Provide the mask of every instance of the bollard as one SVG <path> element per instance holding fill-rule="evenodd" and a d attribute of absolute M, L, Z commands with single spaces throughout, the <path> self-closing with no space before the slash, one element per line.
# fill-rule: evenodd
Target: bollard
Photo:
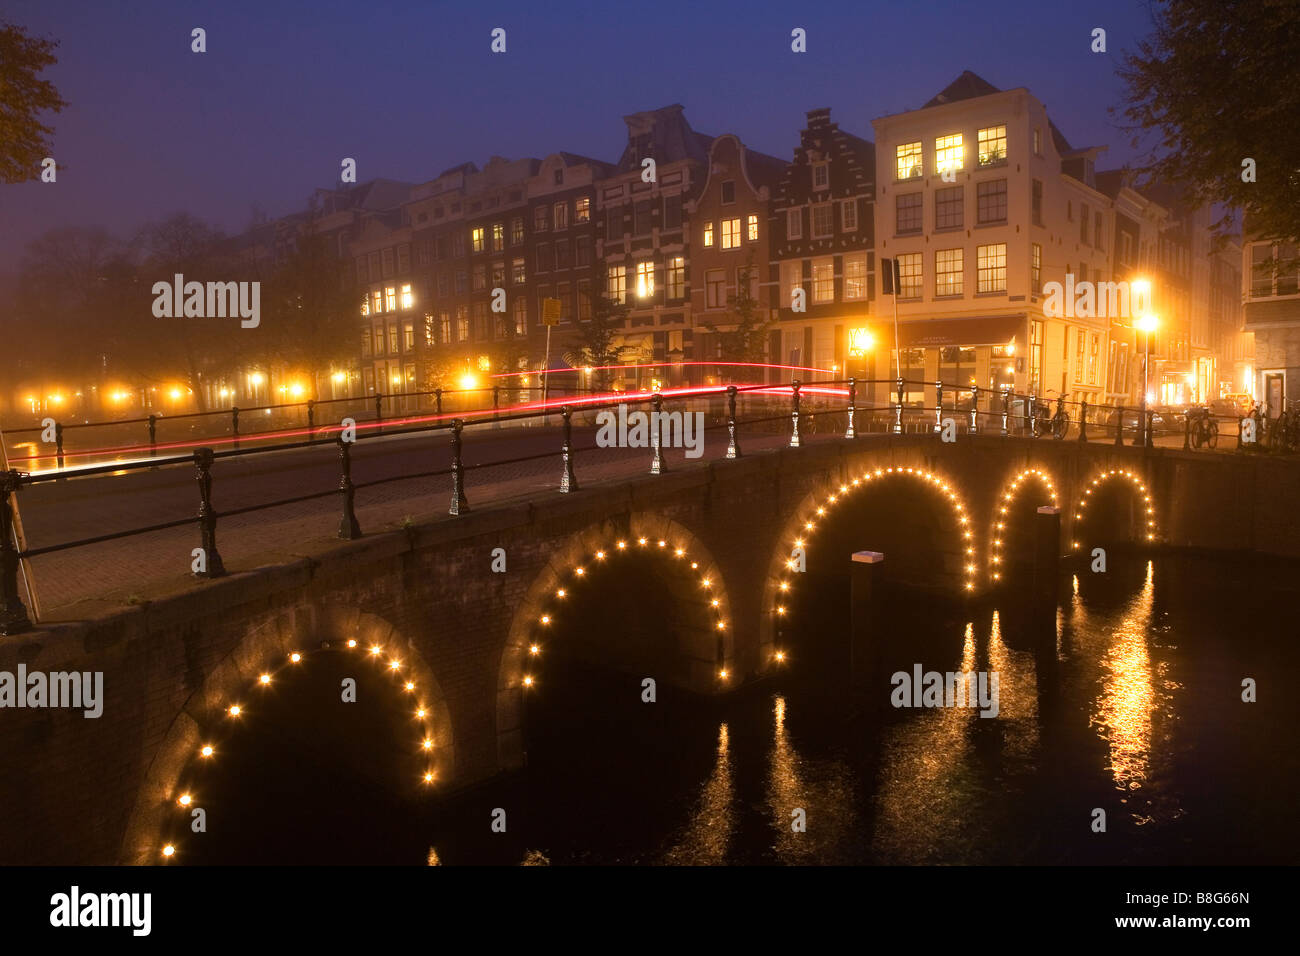
<path fill-rule="evenodd" d="M 452 477 L 453 483 L 452 498 L 448 514 L 455 516 L 470 510 L 464 491 L 464 471 L 462 455 L 462 434 L 463 422 L 459 418 L 452 421 Z"/>
<path fill-rule="evenodd" d="M 1114 443 L 1117 446 L 1123 446 L 1123 423 L 1125 408 L 1122 404 L 1117 407 L 1116 422 L 1117 420 L 1115 440 Z"/>
<path fill-rule="evenodd" d="M 792 435 L 788 446 L 794 448 L 800 447 L 799 426 L 800 402 L 800 391 L 801 385 L 799 380 L 793 380 L 792 385 Z"/>
<path fill-rule="evenodd" d="M 1003 392 L 1003 408 L 1001 430 L 1001 435 L 1005 438 L 1009 433 L 1010 400 L 1011 393 L 1009 389 Z"/>
<path fill-rule="evenodd" d="M 855 683 L 865 683 L 871 679 L 879 656 L 879 639 L 872 641 L 872 632 L 880 626 L 880 596 L 884 553 L 869 551 L 858 551 L 851 555 L 851 615 L 849 667 L 851 678 Z"/>
<path fill-rule="evenodd" d="M 895 407 L 895 419 L 893 430 L 894 434 L 903 434 L 902 421 L 904 390 L 904 380 L 900 377 L 896 382 L 896 391 L 897 399 Z"/>
<path fill-rule="evenodd" d="M 941 433 L 943 425 L 942 420 L 943 398 L 943 384 L 941 381 L 936 383 L 936 417 L 934 429 L 934 433 Z"/>
<path fill-rule="evenodd" d="M 571 432 L 571 407 L 566 405 L 561 408 L 563 445 L 562 449 L 563 471 L 559 491 L 564 494 L 579 490 L 573 468 L 573 454 Z"/>
<path fill-rule="evenodd" d="M 737 394 L 737 388 L 733 385 L 728 385 L 728 429 L 729 443 L 726 455 L 727 459 L 735 459 L 741 457 L 741 452 L 738 445 L 737 438 L 736 408 Z"/>
<path fill-rule="evenodd" d="M 970 425 L 969 430 L 971 434 L 978 434 L 978 400 L 979 390 L 978 386 L 971 386 L 971 393 Z"/>
<path fill-rule="evenodd" d="M 193 454 L 197 472 L 196 479 L 199 485 L 201 502 L 198 516 L 201 538 L 201 546 L 205 554 L 206 571 L 199 573 L 200 577 L 214 578 L 225 575 L 224 566 L 216 546 L 215 533 L 217 517 L 211 501 L 211 491 L 212 483 L 211 468 L 214 462 L 214 451 L 207 446 L 195 450 Z"/>
<path fill-rule="evenodd" d="M 383 410 L 382 406 L 383 396 L 383 392 L 377 392 L 375 398 L 375 420 L 377 424 L 376 430 L 376 434 L 382 434 Z"/>
<path fill-rule="evenodd" d="M 339 446 L 341 473 L 339 488 L 342 499 L 342 516 L 338 532 L 338 537 L 351 540 L 361 537 L 361 530 L 354 511 L 354 501 L 355 491 L 351 476 L 350 444 L 340 435 L 336 440 Z"/>
<path fill-rule="evenodd" d="M 1086 433 L 1086 429 L 1088 409 L 1088 404 L 1086 399 L 1080 401 L 1080 410 L 1079 433 L 1078 440 L 1085 443 L 1088 441 Z"/>
<path fill-rule="evenodd" d="M 26 608 L 19 595 L 18 580 L 20 557 L 14 542 L 14 526 L 11 496 L 18 493 L 25 473 L 14 470 L 0 471 L 0 636 L 11 636 L 30 630 L 32 626 Z"/>
<path fill-rule="evenodd" d="M 651 427 L 652 461 L 650 471 L 651 475 L 661 475 L 665 470 L 661 447 L 662 395 L 656 391 L 652 398 Z"/>
<path fill-rule="evenodd" d="M 233 439 L 232 448 L 237 451 L 240 449 L 239 432 L 239 413 L 240 411 L 238 407 L 232 407 L 231 411 L 232 421 L 232 435 Z"/>
<path fill-rule="evenodd" d="M 849 382 L 849 387 L 847 417 L 847 427 L 845 437 L 851 439 L 856 437 L 854 423 L 856 407 L 856 377 L 850 377 Z"/>

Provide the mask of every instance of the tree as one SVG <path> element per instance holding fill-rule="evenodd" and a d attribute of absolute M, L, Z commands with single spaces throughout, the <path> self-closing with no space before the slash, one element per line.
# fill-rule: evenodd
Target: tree
<path fill-rule="evenodd" d="M 1136 53 L 1127 54 L 1119 74 L 1126 85 L 1124 115 L 1136 149 L 1149 142 L 1139 171 L 1145 180 L 1182 184 L 1197 204 L 1222 203 L 1229 207 L 1214 225 L 1220 234 L 1233 231 L 1237 210 L 1243 210 L 1252 232 L 1258 236 L 1300 238 L 1300 85 L 1295 82 L 1295 65 L 1300 56 L 1300 5 L 1293 0 L 1162 0 L 1156 7 L 1154 36 L 1140 42 Z M 1243 181 L 1245 160 L 1253 160 L 1258 181 Z"/>
<path fill-rule="evenodd" d="M 49 140 L 53 130 L 37 118 L 43 111 L 58 113 L 67 105 L 51 82 L 38 78 L 42 71 L 57 62 L 54 52 L 58 41 L 32 37 L 20 27 L 0 22 L 0 182 L 17 183 L 38 178 L 41 171 L 40 162 L 52 152 Z"/>
<path fill-rule="evenodd" d="M 739 271 L 737 292 L 729 298 L 729 328 L 720 330 L 718 326 L 706 319 L 701 322 L 712 333 L 719 337 L 721 360 L 731 362 L 761 362 L 766 354 L 768 332 L 775 321 L 769 317 L 765 317 L 758 301 L 752 293 L 753 279 L 756 269 L 751 251 L 744 266 Z"/>
<path fill-rule="evenodd" d="M 627 347 L 613 344 L 630 312 L 630 306 L 625 302 L 619 302 L 592 290 L 587 295 L 591 306 L 590 318 L 578 320 L 576 342 L 583 364 L 594 367 L 592 386 L 602 391 L 609 387 L 612 371 L 607 367 L 619 364 Z"/>

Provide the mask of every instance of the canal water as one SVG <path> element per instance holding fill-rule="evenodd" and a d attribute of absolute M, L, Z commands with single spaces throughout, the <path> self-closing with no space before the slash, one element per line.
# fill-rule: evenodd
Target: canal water
<path fill-rule="evenodd" d="M 1293 745 L 1300 709 L 1289 679 L 1300 669 L 1294 597 L 1296 568 L 1217 557 L 1112 555 L 1107 573 L 1063 577 L 1055 622 L 1026 614 L 1011 601 L 967 607 L 899 593 L 881 606 L 877 629 L 885 652 L 884 671 L 868 689 L 848 681 L 848 588 L 846 579 L 811 581 L 781 641 L 788 658 L 781 672 L 722 700 L 701 700 L 659 683 L 655 703 L 643 703 L 641 677 L 604 671 L 565 657 L 558 633 L 528 702 L 526 770 L 446 799 L 394 797 L 377 776 L 344 769 L 387 760 L 392 715 L 373 710 L 336 729 L 308 720 L 309 705 L 286 686 L 273 731 L 244 729 L 223 748 L 221 770 L 202 782 L 209 832 L 178 834 L 179 863 L 606 864 L 1294 864 L 1300 860 L 1300 824 L 1292 803 L 1300 777 L 1300 749 Z M 996 671 L 999 715 L 988 719 L 968 707 L 892 708 L 889 672 Z M 638 604 L 639 630 L 655 630 L 657 607 Z M 1242 701 L 1246 679 L 1256 682 L 1256 702 Z M 609 630 L 603 620 L 569 623 Z"/>

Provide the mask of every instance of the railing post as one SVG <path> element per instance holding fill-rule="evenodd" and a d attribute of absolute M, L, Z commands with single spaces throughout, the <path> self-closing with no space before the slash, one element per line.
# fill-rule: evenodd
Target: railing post
<path fill-rule="evenodd" d="M 571 408 L 566 405 L 561 408 L 563 442 L 562 449 L 563 471 L 559 489 L 561 493 L 569 493 L 579 490 L 573 468 L 573 455 L 571 429 Z"/>
<path fill-rule="evenodd" d="M 1032 395 L 1026 395 L 1024 404 L 1025 414 L 1025 430 L 1029 433 L 1031 437 L 1038 438 L 1038 433 L 1036 407 L 1036 396 Z"/>
<path fill-rule="evenodd" d="M 971 393 L 970 434 L 978 434 L 978 402 L 979 390 L 978 386 L 971 386 Z"/>
<path fill-rule="evenodd" d="M 665 469 L 661 449 L 662 395 L 656 391 L 652 397 L 652 407 L 650 427 L 651 431 L 652 459 L 650 474 L 655 475 L 662 474 Z"/>
<path fill-rule="evenodd" d="M 376 430 L 376 434 L 382 434 L 383 411 L 382 404 L 384 396 L 382 392 L 377 392 L 375 396 L 375 418 L 377 425 Z"/>
<path fill-rule="evenodd" d="M 1123 423 L 1125 408 L 1122 404 L 1117 407 L 1117 415 L 1116 419 L 1117 423 L 1114 445 L 1118 446 L 1123 446 Z"/>
<path fill-rule="evenodd" d="M 451 471 L 453 484 L 452 497 L 448 514 L 455 516 L 470 510 L 464 490 L 464 471 L 462 455 L 462 435 L 463 421 L 458 418 L 452 421 L 451 441 L 452 445 L 452 467 Z"/>
<path fill-rule="evenodd" d="M 338 537 L 351 540 L 361 537 L 361 530 L 354 511 L 354 502 L 355 490 L 351 475 L 350 442 L 344 440 L 343 436 L 339 435 L 336 440 L 339 446 L 341 473 L 339 488 L 342 498 L 342 516 L 338 532 Z"/>
<path fill-rule="evenodd" d="M 1080 403 L 1080 411 L 1079 432 L 1078 441 L 1087 443 L 1086 426 L 1087 422 L 1088 406 L 1086 399 L 1082 399 Z"/>
<path fill-rule="evenodd" d="M 733 459 L 741 457 L 741 452 L 738 445 L 737 438 L 736 408 L 737 396 L 737 389 L 735 385 L 728 385 L 728 433 L 729 441 L 726 458 Z"/>
<path fill-rule="evenodd" d="M 1190 416 L 1184 413 L 1184 441 L 1183 450 L 1187 451 L 1191 450 L 1190 433 L 1191 429 L 1190 424 Z"/>
<path fill-rule="evenodd" d="M 789 443 L 789 447 L 800 447 L 799 427 L 800 401 L 800 392 L 801 384 L 799 380 L 792 380 L 792 435 Z"/>
<path fill-rule="evenodd" d="M 207 446 L 195 450 L 193 454 L 197 472 L 196 479 L 199 485 L 201 499 L 198 519 L 201 536 L 201 546 L 204 553 L 205 571 L 199 572 L 197 576 L 211 578 L 225 575 L 225 569 L 217 548 L 215 537 L 217 518 L 211 499 L 212 476 L 210 470 L 214 462 L 214 451 Z"/>
<path fill-rule="evenodd" d="M 157 417 L 155 413 L 148 416 L 148 429 L 150 452 L 150 457 L 156 457 L 157 450 L 156 439 L 156 431 Z M 157 470 L 156 466 L 152 466 L 151 470 Z"/>
<path fill-rule="evenodd" d="M 1243 447 L 1244 417 L 1239 415 L 1238 418 L 1236 449 L 1240 451 Z"/>
<path fill-rule="evenodd" d="M 940 381 L 936 383 L 936 417 L 934 429 L 934 433 L 940 433 L 943 427 L 942 418 L 943 394 L 943 383 Z"/>
<path fill-rule="evenodd" d="M 499 407 L 500 385 L 494 385 L 492 390 L 493 402 L 493 418 L 494 422 L 498 422 L 499 416 Z M 499 427 L 499 423 L 493 426 L 495 427 Z"/>
<path fill-rule="evenodd" d="M 901 434 L 903 430 L 902 423 L 903 404 L 904 394 L 904 381 L 901 377 L 896 380 L 896 394 L 897 398 L 895 406 L 895 420 L 892 431 L 896 434 Z"/>
<path fill-rule="evenodd" d="M 847 417 L 847 427 L 845 437 L 851 439 L 856 437 L 855 426 L 856 396 L 856 377 L 849 377 L 849 387 Z"/>
<path fill-rule="evenodd" d="M 315 422 L 314 409 L 315 401 L 310 399 L 306 403 L 308 436 L 309 440 L 314 439 Z"/>
<path fill-rule="evenodd" d="M 1001 435 L 1006 438 L 1009 433 L 1009 418 L 1011 390 L 1003 390 L 1003 407 L 1001 429 Z"/>
<path fill-rule="evenodd" d="M 16 470 L 0 471 L 0 636 L 11 636 L 30 630 L 32 626 L 26 608 L 19 595 L 18 578 L 20 563 L 19 554 L 14 542 L 14 525 L 10 497 L 19 491 L 24 474 Z M 25 693 L 21 687 L 17 693 Z"/>
<path fill-rule="evenodd" d="M 238 407 L 231 407 L 232 425 L 233 449 L 237 451 L 240 449 L 239 432 L 239 413 L 240 411 Z"/>
<path fill-rule="evenodd" d="M 440 416 L 443 410 L 442 401 L 442 389 L 439 387 L 434 390 L 435 400 L 435 413 Z"/>
<path fill-rule="evenodd" d="M 61 471 L 65 468 L 63 437 L 63 424 L 56 422 L 55 427 L 56 453 L 57 468 Z"/>

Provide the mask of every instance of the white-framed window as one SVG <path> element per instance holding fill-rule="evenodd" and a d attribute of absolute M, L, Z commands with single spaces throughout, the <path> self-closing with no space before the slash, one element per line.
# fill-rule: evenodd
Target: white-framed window
<path fill-rule="evenodd" d="M 899 284 L 898 297 L 904 299 L 921 298 L 923 286 L 923 270 L 922 253 L 906 253 L 896 256 L 899 272 Z"/>
<path fill-rule="evenodd" d="M 963 280 L 964 251 L 962 248 L 935 250 L 935 297 L 962 295 L 964 291 Z"/>
<path fill-rule="evenodd" d="M 473 252 L 482 252 L 485 248 L 485 231 L 483 227 L 474 227 L 471 232 L 471 248 Z"/>
<path fill-rule="evenodd" d="M 523 284 L 526 280 L 525 260 L 522 258 L 516 258 L 512 260 L 512 282 L 515 284 Z"/>
<path fill-rule="evenodd" d="M 1035 155 L 1042 156 L 1042 141 L 1041 128 L 1035 127 L 1033 131 L 1033 151 Z"/>
<path fill-rule="evenodd" d="M 936 171 L 940 173 L 950 170 L 960 170 L 964 168 L 964 154 L 962 133 L 953 133 L 935 138 L 935 163 Z"/>
<path fill-rule="evenodd" d="M 516 336 L 523 336 L 527 335 L 527 304 L 525 295 L 517 295 L 513 304 L 513 311 L 515 332 Z"/>
<path fill-rule="evenodd" d="M 704 247 L 712 247 L 714 244 L 714 223 L 711 221 L 704 224 L 703 243 Z"/>
<path fill-rule="evenodd" d="M 622 265 L 608 267 L 608 274 L 607 297 L 615 303 L 622 304 L 627 303 L 627 276 L 626 267 Z"/>
<path fill-rule="evenodd" d="M 391 312 L 397 310 L 397 292 L 396 287 L 385 287 L 385 311 Z"/>
<path fill-rule="evenodd" d="M 1031 243 L 1031 280 L 1032 290 L 1036 295 L 1042 292 L 1042 246 L 1038 243 Z"/>
<path fill-rule="evenodd" d="M 402 309 L 407 310 L 411 309 L 414 304 L 414 299 L 411 283 L 403 283 L 400 288 L 400 304 Z"/>
<path fill-rule="evenodd" d="M 1006 243 L 1000 243 L 977 246 L 977 293 L 993 292 L 1005 292 L 1007 288 L 1006 263 Z"/>
<path fill-rule="evenodd" d="M 802 238 L 802 212 L 801 208 L 792 208 L 787 211 L 787 239 L 798 239 Z"/>
<path fill-rule="evenodd" d="M 655 289 L 655 272 L 653 260 L 647 260 L 636 263 L 636 294 L 639 299 L 653 297 Z"/>
<path fill-rule="evenodd" d="M 840 202 L 842 227 L 844 231 L 856 231 L 857 227 L 857 205 L 856 200 L 849 199 Z"/>
<path fill-rule="evenodd" d="M 921 141 L 911 143 L 903 144 L 896 147 L 896 180 L 903 180 L 923 177 L 923 145 Z"/>
<path fill-rule="evenodd" d="M 866 252 L 844 256 L 843 261 L 843 298 L 847 301 L 859 301 L 867 298 L 867 257 Z"/>
<path fill-rule="evenodd" d="M 823 203 L 812 206 L 811 233 L 812 238 L 823 238 L 831 236 L 834 230 L 833 207 L 832 203 Z"/>
<path fill-rule="evenodd" d="M 749 214 L 747 218 L 747 237 L 748 241 L 757 241 L 759 237 L 759 218 L 757 214 Z"/>
<path fill-rule="evenodd" d="M 1007 155 L 1007 137 L 1005 125 L 1000 125 L 977 130 L 978 165 L 983 166 L 996 165 L 1006 161 Z"/>
<path fill-rule="evenodd" d="M 829 188 L 829 162 L 818 162 L 812 164 L 812 184 L 814 189 L 819 190 Z"/>
<path fill-rule="evenodd" d="M 518 245 L 522 243 L 524 239 L 524 223 L 522 217 L 514 217 L 511 221 L 511 245 Z"/>
<path fill-rule="evenodd" d="M 501 251 L 504 247 L 504 223 L 494 223 L 492 227 L 492 245 L 493 251 Z"/>
<path fill-rule="evenodd" d="M 575 223 L 585 223 L 590 221 L 590 197 L 580 197 L 575 200 Z"/>
<path fill-rule="evenodd" d="M 741 245 L 740 228 L 740 218 L 731 218 L 722 220 L 722 242 L 721 244 L 723 249 L 732 249 L 737 248 Z"/>
<path fill-rule="evenodd" d="M 834 301 L 834 263 L 833 258 L 827 257 L 812 260 L 812 298 L 815 303 L 822 303 Z"/>
<path fill-rule="evenodd" d="M 681 255 L 667 259 L 666 270 L 667 299 L 682 299 L 685 294 L 685 260 Z"/>

